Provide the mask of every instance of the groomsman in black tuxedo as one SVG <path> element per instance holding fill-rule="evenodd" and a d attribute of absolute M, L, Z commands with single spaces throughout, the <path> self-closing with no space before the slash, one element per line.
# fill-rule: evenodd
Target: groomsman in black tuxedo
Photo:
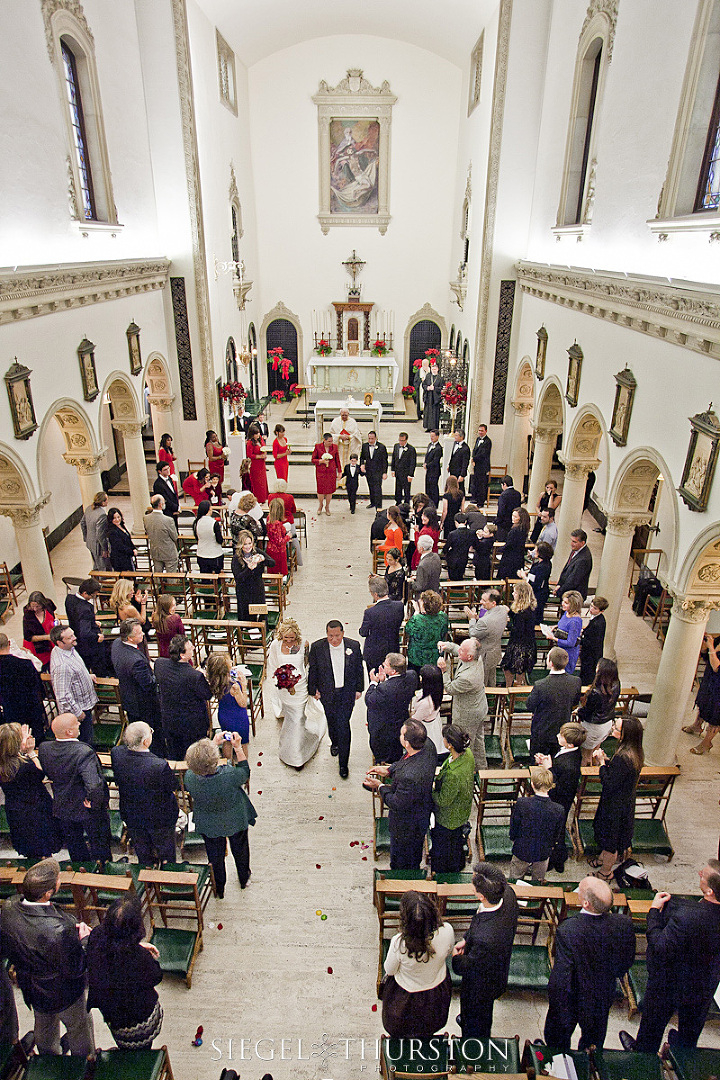
<path fill-rule="evenodd" d="M 451 455 L 448 467 L 448 473 L 456 477 L 461 491 L 464 495 L 464 484 L 470 461 L 470 449 L 468 445 L 465 441 L 465 433 L 462 429 L 454 432 L 454 443 L 451 450 Z"/>
<path fill-rule="evenodd" d="M 470 494 L 479 507 L 483 507 L 487 500 L 489 477 L 491 462 L 492 441 L 487 434 L 487 425 L 481 424 L 478 428 L 478 434 L 472 451 L 473 471 L 470 481 Z"/>
<path fill-rule="evenodd" d="M 430 430 L 430 441 L 425 454 L 424 468 L 426 473 L 425 484 L 425 492 L 435 507 L 439 505 L 439 482 L 443 452 L 439 439 L 439 432 L 435 430 Z"/>
<path fill-rule="evenodd" d="M 360 470 L 366 477 L 369 489 L 370 505 L 378 509 L 382 509 L 382 484 L 387 475 L 388 463 L 387 449 L 384 444 L 378 441 L 376 432 L 370 431 L 368 435 L 368 441 L 362 445 L 360 460 Z"/>
<path fill-rule="evenodd" d="M 411 495 L 411 486 L 417 462 L 417 456 L 415 448 L 408 443 L 408 432 L 399 432 L 398 441 L 393 448 L 391 462 L 391 471 L 395 479 L 395 502 L 397 506 L 403 503 L 409 503 Z"/>

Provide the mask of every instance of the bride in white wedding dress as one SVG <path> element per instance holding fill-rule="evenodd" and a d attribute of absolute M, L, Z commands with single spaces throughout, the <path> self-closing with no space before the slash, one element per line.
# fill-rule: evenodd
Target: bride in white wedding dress
<path fill-rule="evenodd" d="M 303 644 L 300 628 L 294 620 L 286 619 L 278 627 L 268 652 L 267 683 L 271 708 L 276 718 L 284 717 L 279 739 L 279 757 L 286 764 L 300 770 L 314 755 L 327 729 L 325 715 L 319 702 L 308 697 L 307 666 L 308 643 Z M 294 682 L 293 688 L 278 688 L 278 680 Z M 295 671 L 283 673 L 292 677 L 288 680 L 282 678 L 282 673 L 276 676 L 277 671 L 289 667 Z"/>

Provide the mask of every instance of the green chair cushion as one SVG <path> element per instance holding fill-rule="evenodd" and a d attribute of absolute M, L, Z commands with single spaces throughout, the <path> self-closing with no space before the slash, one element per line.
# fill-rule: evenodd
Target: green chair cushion
<path fill-rule="evenodd" d="M 390 841 L 388 817 L 375 818 L 375 845 L 378 852 L 390 850 Z"/>
<path fill-rule="evenodd" d="M 0 807 L 0 835 L 5 836 L 9 836 L 10 832 L 5 809 L 4 805 Z"/>
<path fill-rule="evenodd" d="M 533 1066 L 538 1076 L 543 1072 L 551 1074 L 552 1069 L 549 1063 L 562 1052 L 546 1046 L 540 1042 L 526 1043 L 523 1059 L 524 1067 Z M 570 1051 L 567 1055 L 574 1064 L 578 1080 L 590 1080 L 590 1062 L 588 1054 L 584 1051 Z"/>
<path fill-rule="evenodd" d="M 417 881 L 426 880 L 426 875 L 424 871 L 411 869 L 403 870 L 382 870 L 374 869 L 374 875 L 375 881 L 384 880 L 398 880 Z M 384 902 L 384 907 L 387 912 L 399 910 L 400 898 L 386 895 Z"/>
<path fill-rule="evenodd" d="M 490 860 L 510 859 L 512 855 L 512 842 L 510 838 L 510 825 L 481 825 L 480 833 L 485 859 Z"/>
<path fill-rule="evenodd" d="M 500 737 L 495 735 L 486 736 L 484 738 L 484 742 L 487 762 L 489 767 L 496 763 L 503 764 L 503 758 Z"/>
<path fill-rule="evenodd" d="M 474 903 L 468 904 L 462 901 L 454 901 L 449 898 L 446 902 L 446 914 L 455 917 L 467 917 L 471 918 L 477 912 L 478 904 Z M 447 873 L 441 874 L 439 873 L 435 875 L 436 882 L 444 884 L 470 884 L 472 879 L 472 873 Z"/>
<path fill-rule="evenodd" d="M 593 818 L 580 818 L 578 825 L 578 829 L 581 842 L 584 852 L 590 854 L 596 853 L 599 850 L 595 841 L 593 823 Z"/>
<path fill-rule="evenodd" d="M 710 1077 L 720 1075 L 720 1050 L 707 1048 L 688 1048 L 677 1046 L 671 1046 L 669 1050 L 669 1056 L 674 1070 L 679 1080 L 706 1080 Z"/>
<path fill-rule="evenodd" d="M 547 989 L 551 969 L 547 948 L 543 945 L 514 945 L 511 958 L 508 984 L 509 988 L 518 989 L 541 990 Z"/>
<path fill-rule="evenodd" d="M 491 1036 L 489 1040 L 473 1038 L 458 1039 L 454 1038 L 450 1040 L 450 1065 L 455 1067 L 458 1073 L 467 1073 L 471 1071 L 498 1074 L 517 1074 L 521 1072 L 519 1045 L 517 1039 Z"/>
<path fill-rule="evenodd" d="M 163 1050 L 122 1050 L 99 1051 L 92 1075 L 94 1080 L 154 1080 L 161 1075 L 167 1053 Z"/>
<path fill-rule="evenodd" d="M 187 974 L 198 936 L 198 932 L 174 928 L 156 927 L 153 931 L 151 939 L 152 944 L 158 949 L 160 967 L 163 972 Z"/>
<path fill-rule="evenodd" d="M 510 747 L 513 759 L 517 763 L 528 763 L 530 760 L 530 741 L 528 737 L 522 736 L 510 736 Z"/>
<path fill-rule="evenodd" d="M 96 749 L 101 751 L 111 749 L 117 745 L 122 733 L 122 724 L 118 723 L 96 723 L 93 729 L 93 739 Z"/>
<path fill-rule="evenodd" d="M 594 1053 L 594 1059 L 599 1080 L 663 1080 L 664 1075 L 660 1059 L 656 1054 L 635 1052 L 629 1052 L 621 1050 L 603 1050 Z"/>
<path fill-rule="evenodd" d="M 111 832 L 112 837 L 117 843 L 121 840 L 124 830 L 124 824 L 118 810 L 112 810 L 109 812 Z"/>
<path fill-rule="evenodd" d="M 396 1075 L 408 1074 L 412 1075 L 432 1073 L 436 1074 L 446 1072 L 448 1068 L 448 1044 L 445 1036 L 435 1036 L 429 1039 L 384 1039 L 382 1045 L 382 1053 L 388 1075 Z"/>
<path fill-rule="evenodd" d="M 634 825 L 632 845 L 633 854 L 649 854 L 664 855 L 669 857 L 673 855 L 673 849 L 664 822 L 659 819 L 647 819 L 635 818 Z"/>
<path fill-rule="evenodd" d="M 646 960 L 642 958 L 635 961 L 628 972 L 628 980 L 637 1004 L 638 1009 L 642 1011 L 643 1003 L 648 981 L 648 976 Z"/>
<path fill-rule="evenodd" d="M 448 956 L 446 960 L 446 966 L 450 977 L 453 990 L 459 989 L 463 978 L 453 970 L 452 963 L 452 957 Z"/>
<path fill-rule="evenodd" d="M 24 1074 L 25 1080 L 84 1080 L 87 1068 L 87 1060 L 83 1057 L 70 1055 L 66 1056 L 44 1054 L 31 1056 Z"/>

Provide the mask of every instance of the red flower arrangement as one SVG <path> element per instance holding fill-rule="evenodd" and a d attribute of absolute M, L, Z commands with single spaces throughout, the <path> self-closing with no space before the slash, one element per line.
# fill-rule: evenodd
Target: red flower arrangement
<path fill-rule="evenodd" d="M 247 394 L 241 382 L 234 381 L 225 383 L 221 386 L 219 391 L 221 399 L 232 404 L 238 404 L 246 398 Z"/>
<path fill-rule="evenodd" d="M 285 399 L 285 395 L 284 391 L 278 389 L 271 392 L 270 396 L 274 401 L 278 403 L 282 403 Z"/>
<path fill-rule="evenodd" d="M 384 357 L 388 351 L 388 346 L 384 339 L 378 337 L 373 344 L 371 352 L 372 356 Z"/>
<path fill-rule="evenodd" d="M 451 407 L 457 407 L 464 404 L 467 400 L 467 388 L 462 384 L 454 384 L 448 381 L 445 384 L 441 392 L 441 397 L 446 406 Z"/>
<path fill-rule="evenodd" d="M 332 349 L 331 345 L 329 341 L 323 337 L 318 343 L 315 350 L 318 355 L 323 356 L 329 355 L 332 353 Z"/>
<path fill-rule="evenodd" d="M 276 347 L 268 352 L 267 362 L 271 367 L 274 372 L 280 369 L 282 377 L 286 379 L 294 368 L 291 359 L 284 356 L 282 347 Z"/>
<path fill-rule="evenodd" d="M 425 351 L 425 356 L 428 360 L 430 364 L 436 363 L 439 367 L 441 354 L 439 349 L 431 348 Z"/>
<path fill-rule="evenodd" d="M 294 666 L 289 664 L 278 667 L 273 674 L 278 689 L 286 689 L 289 693 L 294 694 L 296 685 L 301 679 L 301 675 Z"/>
<path fill-rule="evenodd" d="M 415 389 L 412 385 L 407 385 L 402 387 L 402 396 L 406 399 L 415 399 Z"/>
<path fill-rule="evenodd" d="M 422 358 L 417 358 L 413 363 L 413 368 L 416 369 L 420 369 L 421 367 L 423 362 Z"/>
<path fill-rule="evenodd" d="M 297 383 L 293 383 L 289 385 L 288 394 L 293 398 L 297 398 L 301 397 L 303 393 L 303 389 L 299 387 Z"/>

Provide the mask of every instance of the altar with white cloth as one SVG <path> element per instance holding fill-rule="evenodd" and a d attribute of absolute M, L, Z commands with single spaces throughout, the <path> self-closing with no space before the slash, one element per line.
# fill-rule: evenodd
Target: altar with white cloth
<path fill-rule="evenodd" d="M 371 391 L 374 397 L 388 405 L 392 404 L 396 393 L 399 376 L 399 367 L 393 354 L 387 354 L 383 357 L 337 354 L 322 357 L 313 352 L 306 363 L 310 383 L 309 398 L 311 404 L 315 404 L 321 397 L 324 401 L 333 400 L 338 403 L 350 394 L 361 396 Z"/>
<path fill-rule="evenodd" d="M 367 430 L 378 430 L 383 411 L 382 404 L 376 401 L 367 406 L 361 401 L 357 401 L 352 398 L 346 398 L 342 400 L 335 400 L 325 399 L 317 401 L 314 407 L 314 411 L 316 426 L 316 441 L 321 442 L 323 433 L 328 431 L 331 422 L 339 415 L 341 407 L 346 408 L 349 414 L 360 423 L 365 422 L 372 426 Z"/>

